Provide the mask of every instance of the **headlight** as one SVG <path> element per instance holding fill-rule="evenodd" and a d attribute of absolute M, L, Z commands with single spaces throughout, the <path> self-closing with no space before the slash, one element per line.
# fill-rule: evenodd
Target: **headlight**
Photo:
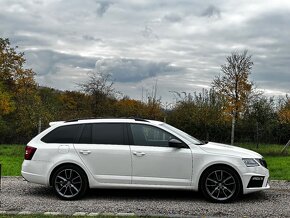
<path fill-rule="evenodd" d="M 242 159 L 246 166 L 249 167 L 254 167 L 259 166 L 259 163 L 253 158 L 244 158 Z"/>

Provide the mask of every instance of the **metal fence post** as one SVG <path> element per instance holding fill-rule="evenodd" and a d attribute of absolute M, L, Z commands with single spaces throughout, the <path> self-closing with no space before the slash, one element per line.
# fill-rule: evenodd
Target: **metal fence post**
<path fill-rule="evenodd" d="M 1 171 L 2 173 L 1 168 L 1 162 L 0 165 L 0 193 L 1 191 L 1 184 L 2 186 L 1 179 L 2 176 Z M 1 201 L 0 203 L 1 205 Z"/>

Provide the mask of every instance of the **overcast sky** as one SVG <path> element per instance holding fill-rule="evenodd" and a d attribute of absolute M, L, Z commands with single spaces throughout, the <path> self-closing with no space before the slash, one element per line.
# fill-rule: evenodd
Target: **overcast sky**
<path fill-rule="evenodd" d="M 225 57 L 235 50 L 242 50 L 247 49 L 253 56 L 254 65 L 251 76 L 251 80 L 268 95 L 284 95 L 290 91 L 290 0 L 215 0 L 211 1 L 191 0 L 119 0 L 45 0 L 0 0 L 0 37 L 9 38 L 13 46 L 19 45 L 19 51 L 24 51 L 27 62 L 27 67 L 32 68 L 37 74 L 36 79 L 39 84 L 63 90 L 75 90 L 79 88 L 75 85 L 86 80 L 88 71 L 97 70 L 111 73 L 115 81 L 115 88 L 124 94 L 136 99 L 141 99 L 142 90 L 151 90 L 156 81 L 158 85 L 158 96 L 162 96 L 163 101 L 173 102 L 173 96 L 170 91 L 180 91 L 190 92 L 199 91 L 203 88 L 209 88 L 214 77 L 220 73 L 220 65 L 225 63 Z"/>

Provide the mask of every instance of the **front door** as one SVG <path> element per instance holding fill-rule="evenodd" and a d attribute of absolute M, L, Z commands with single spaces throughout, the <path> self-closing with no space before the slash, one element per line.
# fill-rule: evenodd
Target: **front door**
<path fill-rule="evenodd" d="M 175 186 L 189 186 L 191 182 L 192 172 L 192 157 L 191 150 L 186 146 L 183 148 L 174 148 L 168 146 L 168 140 L 176 137 L 160 128 L 145 124 L 129 124 L 129 131 L 131 138 L 132 174 L 132 184 L 154 185 Z"/>

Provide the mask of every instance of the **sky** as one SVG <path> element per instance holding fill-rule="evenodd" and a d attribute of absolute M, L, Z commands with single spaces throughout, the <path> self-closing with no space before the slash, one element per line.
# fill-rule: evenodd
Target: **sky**
<path fill-rule="evenodd" d="M 87 81 L 89 72 L 101 72 L 111 74 L 114 81 L 114 87 L 125 96 L 140 100 L 146 97 L 146 92 L 151 93 L 153 86 L 157 83 L 157 97 L 161 96 L 162 102 L 174 102 L 173 92 L 198 92 L 205 88 L 209 89 L 214 78 L 221 73 L 220 66 L 226 63 L 226 57 L 234 51 L 248 50 L 254 63 L 250 78 L 255 83 L 257 88 L 263 91 L 267 96 L 279 96 L 290 92 L 290 0 L 214 0 L 210 1 L 186 0 L 69 0 L 0 0 L 0 37 L 10 39 L 12 46 L 18 46 L 18 51 L 25 52 L 26 67 L 31 68 L 36 72 L 36 79 L 40 86 L 46 86 L 62 90 L 79 90 L 78 84 Z"/>

